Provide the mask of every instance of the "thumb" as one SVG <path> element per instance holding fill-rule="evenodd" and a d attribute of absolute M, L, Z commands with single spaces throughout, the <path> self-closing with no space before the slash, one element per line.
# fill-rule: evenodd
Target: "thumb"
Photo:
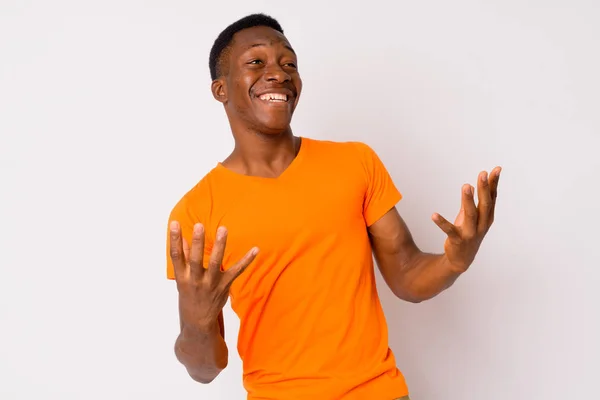
<path fill-rule="evenodd" d="M 461 207 L 455 219 L 454 225 L 459 227 L 463 225 L 465 218 L 465 212 L 464 207 L 461 206 Z"/>

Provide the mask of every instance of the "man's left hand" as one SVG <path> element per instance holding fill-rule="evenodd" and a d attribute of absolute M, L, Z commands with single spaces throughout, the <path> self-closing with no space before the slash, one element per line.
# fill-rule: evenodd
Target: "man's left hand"
<path fill-rule="evenodd" d="M 496 166 L 489 174 L 485 170 L 479 174 L 477 182 L 477 190 L 478 204 L 475 206 L 475 189 L 469 183 L 462 186 L 462 194 L 461 208 L 453 225 L 436 212 L 432 217 L 433 221 L 448 235 L 444 245 L 445 255 L 448 261 L 456 268 L 461 271 L 466 271 L 473 261 L 483 239 L 493 223 L 497 194 L 497 190 L 501 168 Z"/>

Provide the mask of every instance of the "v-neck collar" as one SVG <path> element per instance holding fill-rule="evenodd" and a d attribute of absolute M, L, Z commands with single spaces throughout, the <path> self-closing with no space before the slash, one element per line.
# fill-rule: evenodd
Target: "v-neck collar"
<path fill-rule="evenodd" d="M 238 179 L 266 182 L 279 182 L 288 179 L 298 167 L 301 164 L 307 150 L 310 139 L 299 136 L 300 144 L 298 152 L 291 162 L 278 177 L 265 177 L 241 174 L 233 171 L 226 167 L 220 162 L 217 163 L 216 169 L 222 171 L 230 176 L 236 177 Z"/>

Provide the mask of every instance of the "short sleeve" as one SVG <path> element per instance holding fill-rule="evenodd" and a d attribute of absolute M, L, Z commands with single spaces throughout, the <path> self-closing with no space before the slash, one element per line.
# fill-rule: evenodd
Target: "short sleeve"
<path fill-rule="evenodd" d="M 402 195 L 394 183 L 388 171 L 375 151 L 370 147 L 363 143 L 358 143 L 366 178 L 366 187 L 363 206 L 363 214 L 367 226 L 371 226 L 398 203 L 402 199 Z"/>
<path fill-rule="evenodd" d="M 193 235 L 193 228 L 196 223 L 201 222 L 206 226 L 207 222 L 206 217 L 206 208 L 208 204 L 202 200 L 210 198 L 201 190 L 203 185 L 198 185 L 184 195 L 172 210 L 169 216 L 166 228 L 166 275 L 168 279 L 173 280 L 175 279 L 174 267 L 170 255 L 170 225 L 172 221 L 177 221 L 180 225 L 183 237 L 190 247 Z M 205 267 L 208 259 L 207 255 L 212 251 L 212 243 L 210 235 L 207 233 L 205 237 L 204 255 Z"/>
<path fill-rule="evenodd" d="M 186 240 L 188 244 L 191 244 L 193 229 L 195 222 L 192 217 L 190 211 L 187 207 L 188 202 L 186 196 L 180 200 L 170 213 L 167 225 L 166 248 L 166 258 L 167 266 L 166 273 L 168 279 L 173 280 L 175 279 L 174 267 L 170 255 L 170 225 L 172 221 L 177 221 L 180 225 L 182 233 L 182 237 Z"/>

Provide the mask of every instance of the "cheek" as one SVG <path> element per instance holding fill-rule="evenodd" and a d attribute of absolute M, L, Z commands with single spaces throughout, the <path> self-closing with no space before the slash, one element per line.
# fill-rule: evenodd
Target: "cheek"
<path fill-rule="evenodd" d="M 249 74 L 243 74 L 238 77 L 235 81 L 236 87 L 236 92 L 238 92 L 238 95 L 248 97 L 250 89 L 253 85 L 257 78 Z"/>
<path fill-rule="evenodd" d="M 299 77 L 293 81 L 297 91 L 297 96 L 295 101 L 295 105 L 297 105 L 298 102 L 301 95 L 302 89 L 303 83 L 302 85 L 302 81 Z"/>
<path fill-rule="evenodd" d="M 243 81 L 237 80 L 239 81 L 236 81 L 233 87 L 233 92 L 230 97 L 234 98 L 236 102 L 244 102 L 246 97 L 248 97 L 245 83 Z"/>
<path fill-rule="evenodd" d="M 236 79 L 231 82 L 228 93 L 228 98 L 231 105 L 238 113 L 244 114 L 251 106 L 251 100 L 249 96 L 249 89 L 248 82 L 243 79 Z"/>
<path fill-rule="evenodd" d="M 299 93 L 301 91 L 303 84 L 302 80 L 298 74 L 294 79 L 294 83 Z"/>

